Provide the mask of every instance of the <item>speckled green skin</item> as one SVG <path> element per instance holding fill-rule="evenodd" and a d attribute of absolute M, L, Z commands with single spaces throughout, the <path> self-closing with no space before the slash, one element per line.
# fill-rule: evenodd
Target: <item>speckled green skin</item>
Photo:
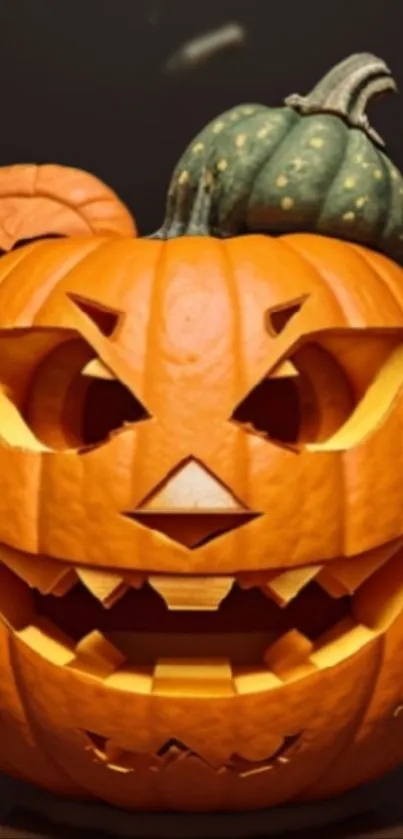
<path fill-rule="evenodd" d="M 228 236 L 247 231 L 262 232 L 312 231 L 352 240 L 377 248 L 398 260 L 403 261 L 403 180 L 401 174 L 363 130 L 349 126 L 342 118 L 328 114 L 302 115 L 290 107 L 271 108 L 255 104 L 245 104 L 228 111 L 209 124 L 193 141 L 181 158 L 173 174 L 170 191 L 172 202 L 179 188 L 187 191 L 188 221 L 191 215 L 198 185 L 204 172 L 211 173 L 213 186 L 209 207 L 208 229 L 214 235 Z M 170 219 L 171 231 L 186 233 L 186 224 L 178 231 L 178 211 Z"/>

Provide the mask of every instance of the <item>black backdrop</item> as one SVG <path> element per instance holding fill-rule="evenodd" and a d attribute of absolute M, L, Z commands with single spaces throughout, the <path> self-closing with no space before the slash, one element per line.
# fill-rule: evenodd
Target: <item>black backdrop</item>
<path fill-rule="evenodd" d="M 403 90 L 403 0 L 203 0 L 0 0 L 0 164 L 23 162 L 56 162 L 87 168 L 109 183 L 136 213 L 141 232 L 149 233 L 159 225 L 163 214 L 164 196 L 171 171 L 184 146 L 210 118 L 241 101 L 259 101 L 276 106 L 289 92 L 307 92 L 330 66 L 355 51 L 373 51 L 388 62 Z M 163 71 L 167 58 L 187 39 L 234 19 L 245 27 L 248 37 L 244 48 L 224 53 L 187 74 L 172 76 Z M 403 92 L 401 99 L 392 96 L 371 108 L 371 119 L 386 140 L 391 157 L 403 169 Z"/>

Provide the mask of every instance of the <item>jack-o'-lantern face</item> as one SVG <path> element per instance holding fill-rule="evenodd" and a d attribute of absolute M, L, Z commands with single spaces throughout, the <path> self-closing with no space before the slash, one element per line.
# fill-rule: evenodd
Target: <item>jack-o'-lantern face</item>
<path fill-rule="evenodd" d="M 222 242 L 195 237 L 163 243 L 139 240 L 74 239 L 35 244 L 3 258 L 0 265 L 0 654 L 3 665 L 0 710 L 5 709 L 3 766 L 56 790 L 96 796 L 130 808 L 225 808 L 263 806 L 299 796 L 311 797 L 359 782 L 371 770 L 357 758 L 367 749 L 376 773 L 403 758 L 402 718 L 394 713 L 403 692 L 403 493 L 402 489 L 403 271 L 385 258 L 360 248 L 315 236 L 294 235 L 277 239 L 249 236 Z M 33 754 L 43 762 L 33 777 Z M 388 743 L 387 755 L 379 753 L 379 742 Z"/>

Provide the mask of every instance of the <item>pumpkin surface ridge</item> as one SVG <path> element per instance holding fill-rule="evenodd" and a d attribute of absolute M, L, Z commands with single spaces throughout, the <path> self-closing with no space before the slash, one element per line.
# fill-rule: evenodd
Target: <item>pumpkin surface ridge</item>
<path fill-rule="evenodd" d="M 318 208 L 315 221 L 313 224 L 313 228 L 320 230 L 318 227 L 322 221 L 328 201 L 328 197 L 334 185 L 339 177 L 345 163 L 348 155 L 351 136 L 348 132 L 347 128 L 343 121 L 342 117 L 333 117 L 340 120 L 344 124 L 345 132 L 340 135 L 344 137 L 343 145 L 339 159 L 332 176 L 329 180 L 327 191 L 324 191 L 321 198 L 318 203 Z"/>
<path fill-rule="evenodd" d="M 99 195 L 77 202 L 67 196 L 65 190 L 72 188 L 72 184 L 59 183 L 56 194 L 48 187 L 43 182 L 49 174 L 49 169 L 56 164 L 45 164 L 41 166 L 36 165 L 33 183 L 33 197 L 35 197 L 35 190 L 38 189 L 37 196 L 55 201 L 57 196 L 58 203 L 75 212 L 89 229 L 92 235 L 100 235 L 95 223 L 100 220 L 91 221 L 81 210 L 97 203 L 103 205 L 107 203 L 114 205 L 115 209 L 115 218 L 124 218 L 127 229 L 128 236 L 130 227 L 134 234 L 136 229 L 132 215 L 127 207 L 118 197 L 116 192 L 91 173 L 86 172 L 80 168 L 75 170 L 76 174 L 86 176 L 87 180 L 97 186 L 100 191 Z M 67 171 L 73 167 L 67 167 L 65 171 L 59 174 L 66 177 Z"/>
<path fill-rule="evenodd" d="M 44 754 L 49 762 L 51 767 L 55 767 L 67 780 L 77 787 L 79 791 L 79 795 L 86 796 L 86 792 L 85 788 L 78 784 L 76 779 L 72 774 L 69 767 L 61 765 L 55 756 L 47 746 L 47 742 L 42 743 L 39 726 L 31 709 L 27 696 L 28 687 L 24 682 L 20 670 L 17 652 L 13 638 L 10 636 L 8 640 L 10 660 L 13 665 L 13 670 L 16 686 L 18 688 L 21 705 L 28 724 L 31 735 L 36 743 L 40 742 L 42 746 Z"/>
<path fill-rule="evenodd" d="M 0 168 L 0 217 L 5 235 L 2 242 L 4 251 L 10 251 L 18 241 L 54 234 L 69 236 L 102 234 L 136 237 L 137 231 L 134 219 L 128 208 L 118 197 L 115 191 L 102 182 L 98 177 L 79 168 L 48 163 L 42 164 L 21 163 Z"/>
<path fill-rule="evenodd" d="M 78 239 L 77 244 L 81 245 L 81 249 L 78 255 L 74 248 L 70 249 L 69 260 L 64 274 L 60 272 L 60 267 L 55 269 L 44 288 L 39 289 L 35 288 L 35 300 L 41 297 L 40 309 L 49 296 L 49 286 L 52 282 L 53 288 L 60 282 L 61 277 L 67 276 L 80 262 L 83 257 L 90 256 L 100 245 L 99 237 L 95 238 L 91 237 L 87 238 Z M 4 257 L 3 271 L 0 270 L 0 295 L 8 292 L 8 287 L 16 281 L 15 274 L 22 269 L 29 267 L 30 259 L 44 243 L 39 241 L 33 243 L 20 251 L 11 252 Z M 19 285 L 18 291 L 26 300 L 31 277 L 27 276 L 26 287 Z M 30 299 L 19 313 L 19 323 L 25 319 L 27 306 L 32 306 L 32 299 Z M 60 245 L 59 241 L 51 241 L 56 248 Z M 62 238 L 63 246 L 67 241 L 70 245 L 70 240 Z M 28 321 L 32 326 L 32 316 Z M 14 254 L 19 257 L 14 261 Z M 37 308 L 35 317 L 39 312 Z M 107 241 L 105 236 L 103 243 Z M 12 264 L 8 265 L 9 259 Z"/>
<path fill-rule="evenodd" d="M 233 350 L 236 361 L 235 365 L 237 378 L 242 384 L 242 389 L 246 385 L 245 366 L 242 350 L 242 333 L 243 327 L 241 313 L 241 304 L 238 286 L 236 270 L 236 264 L 232 255 L 232 250 L 227 240 L 217 240 L 218 249 L 220 250 L 223 258 L 225 280 L 227 288 L 228 296 L 232 305 L 233 319 L 232 323 L 233 327 Z"/>
<path fill-rule="evenodd" d="M 343 145 L 339 153 L 339 157 L 332 176 L 331 176 L 327 185 L 327 192 L 324 191 L 316 209 L 316 215 L 312 220 L 311 225 L 311 232 L 317 228 L 318 223 L 321 219 L 327 199 L 332 187 L 339 175 L 345 162 L 348 151 L 350 138 L 347 127 L 342 116 L 325 112 L 322 116 L 326 119 L 331 119 L 335 120 L 340 124 L 341 130 L 340 134 L 343 138 Z M 285 129 L 286 139 L 282 136 L 279 139 L 271 154 L 269 160 L 265 159 L 256 174 L 253 187 L 265 166 L 269 172 L 273 168 L 276 172 L 277 157 L 281 154 L 287 160 L 288 147 L 292 148 L 295 142 L 295 136 L 297 132 L 304 125 L 304 121 L 310 117 L 305 115 L 297 113 L 294 109 L 290 108 L 296 113 L 297 119 L 288 134 Z M 307 228 L 306 233 L 310 232 Z"/>
<path fill-rule="evenodd" d="M 75 259 L 76 255 L 72 248 L 72 256 L 73 264 L 70 263 L 66 265 L 66 271 L 60 274 L 56 271 L 48 278 L 49 284 L 46 288 L 46 296 L 43 295 L 40 303 L 32 315 L 32 322 L 34 325 L 39 317 L 40 319 L 43 309 L 47 304 L 51 295 L 60 284 L 65 283 L 71 273 L 78 268 L 82 268 L 87 259 L 90 259 L 105 247 L 107 248 L 110 244 L 110 237 L 92 238 L 83 241 L 89 244 L 88 250 L 87 247 L 84 252 L 80 252 L 77 259 Z"/>
<path fill-rule="evenodd" d="M 387 281 L 387 278 L 381 275 L 370 261 L 365 258 L 365 254 L 353 243 L 346 243 L 350 246 L 351 250 L 360 261 L 364 264 L 367 269 L 369 269 L 376 283 L 379 286 L 381 294 L 383 291 L 388 296 L 392 303 L 392 305 L 403 311 L 402 307 L 396 297 L 393 291 Z"/>
<path fill-rule="evenodd" d="M 351 326 L 350 319 L 354 317 L 354 307 L 349 311 L 350 297 L 349 290 L 347 282 L 342 285 L 342 277 L 338 271 L 332 282 L 330 280 L 329 265 L 326 265 L 326 269 L 322 272 L 321 268 L 316 265 L 315 253 L 311 253 L 308 239 L 311 235 L 315 240 L 317 244 L 330 238 L 316 234 L 291 234 L 289 238 L 287 236 L 287 243 L 294 250 L 299 253 L 318 275 L 321 282 L 328 290 L 342 315 L 346 328 Z M 351 251 L 351 255 L 358 253 L 351 246 L 352 243 L 342 240 L 334 238 L 335 246 L 346 244 Z M 321 262 L 325 260 L 320 255 Z M 302 248 L 298 247 L 302 243 Z"/>
<path fill-rule="evenodd" d="M 108 203 L 113 204 L 113 198 L 102 199 L 101 197 L 94 198 L 89 201 L 83 201 L 82 204 L 76 205 L 70 202 L 66 198 L 58 196 L 58 205 L 61 205 L 78 216 L 88 230 L 88 235 L 92 235 L 97 236 L 101 235 L 92 221 L 87 217 L 83 211 L 85 207 L 97 204 L 103 204 Z M 34 201 L 37 197 L 52 201 L 52 196 L 44 192 L 38 191 L 35 195 L 23 196 Z M 9 196 L 4 196 L 4 198 L 15 197 L 11 195 Z"/>
<path fill-rule="evenodd" d="M 263 156 L 264 149 L 262 149 L 262 158 L 259 164 L 252 170 L 248 185 L 248 196 L 249 200 L 253 193 L 257 183 L 265 167 L 270 168 L 273 161 L 275 161 L 277 152 L 279 151 L 284 143 L 284 136 L 287 134 L 288 124 L 284 124 L 284 132 L 279 134 L 277 141 L 272 148 L 272 154 L 269 161 Z M 290 130 L 290 137 L 294 135 L 295 130 L 299 127 L 301 119 L 300 115 L 293 108 L 289 108 L 296 118 Z M 275 109 L 274 107 L 271 111 L 277 110 L 281 111 L 281 108 Z M 263 110 L 262 114 L 263 116 L 264 110 L 268 110 L 267 108 Z M 247 205 L 249 205 L 249 201 L 248 199 Z"/>
<path fill-rule="evenodd" d="M 357 243 L 347 242 L 349 248 L 357 254 L 363 263 L 370 268 L 373 273 L 382 284 L 383 288 L 386 289 L 394 303 L 403 314 L 403 283 L 401 283 L 401 299 L 399 299 L 396 293 L 396 288 L 392 288 L 390 269 L 393 265 L 390 260 L 381 253 L 369 251 Z M 385 265 L 386 261 L 390 265 Z"/>
<path fill-rule="evenodd" d="M 375 641 L 376 647 L 376 660 L 371 671 L 370 677 L 367 681 L 365 689 L 367 694 L 363 700 L 362 705 L 357 710 L 345 740 L 343 740 L 337 753 L 330 757 L 326 767 L 326 773 L 330 772 L 345 760 L 344 752 L 353 745 L 356 738 L 371 706 L 375 690 L 381 675 L 381 670 L 386 644 L 386 638 L 383 636 L 378 636 Z M 314 788 L 323 776 L 324 772 L 320 772 L 315 777 L 313 781 L 310 780 L 307 786 L 303 788 L 298 792 L 293 800 L 297 802 L 304 800 L 310 797 L 310 790 Z"/>
<path fill-rule="evenodd" d="M 12 250 L 0 258 L 7 265 L 0 266 L 0 287 L 5 280 L 6 280 L 13 270 L 23 262 L 28 261 L 28 257 L 32 252 L 41 242 L 35 241 L 24 246 L 24 248 Z"/>
<path fill-rule="evenodd" d="M 166 242 L 161 242 L 159 250 L 154 266 L 154 271 L 150 295 L 150 309 L 146 333 L 145 346 L 146 344 L 144 371 L 143 377 L 144 385 L 144 393 L 150 392 L 153 388 L 156 367 L 155 360 L 160 360 L 158 355 L 160 348 L 159 343 L 155 338 L 155 334 L 160 327 L 163 326 L 163 309 L 165 302 L 165 296 L 163 292 L 166 281 L 164 270 L 169 257 L 168 250 L 165 246 Z"/>
<path fill-rule="evenodd" d="M 149 292 L 150 308 L 146 332 L 144 365 L 142 378 L 144 399 L 147 404 L 150 393 L 152 398 L 157 368 L 155 359 L 159 360 L 159 341 L 155 339 L 156 326 L 160 327 L 162 308 L 165 302 L 164 295 L 159 287 L 165 283 L 164 269 L 168 258 L 168 250 L 165 246 L 165 242 L 161 240 L 155 261 L 150 293 Z M 131 484 L 134 489 L 137 482 L 142 483 L 152 441 L 147 434 L 142 441 L 142 455 L 138 458 L 132 457 L 131 474 Z M 133 450 L 137 448 L 137 444 L 133 439 Z"/>
<path fill-rule="evenodd" d="M 268 171 L 285 141 L 284 138 L 287 134 L 288 128 L 292 136 L 301 122 L 301 117 L 294 108 L 269 108 L 263 105 L 261 113 L 253 114 L 253 117 L 268 118 L 268 116 L 272 116 L 275 111 L 281 112 L 286 110 L 290 113 L 290 122 L 285 122 L 282 126 L 283 131 L 279 131 L 277 139 L 272 146 L 272 152 L 269 161 L 265 156 L 265 150 L 263 145 L 261 149 L 261 160 L 256 162 L 251 171 L 249 178 L 248 180 L 244 170 L 243 176 L 245 180 L 245 191 L 247 191 L 248 197 L 246 204 L 247 212 L 256 187 L 264 169 L 267 167 Z M 252 234 L 259 231 L 250 230 Z M 238 235 L 234 231 L 233 235 Z M 291 117 L 294 117 L 293 121 Z"/>
<path fill-rule="evenodd" d="M 86 218 L 85 213 L 80 209 L 92 204 L 101 203 L 113 203 L 113 199 L 111 198 L 103 200 L 101 198 L 97 198 L 84 202 L 80 205 L 74 205 L 64 198 L 58 197 L 57 205 L 61 205 L 73 213 L 78 216 L 88 230 L 90 235 L 99 235 L 96 228 L 91 223 L 90 219 Z M 27 194 L 22 197 L 33 202 L 38 198 L 41 198 L 50 201 L 54 200 L 51 195 L 44 192 L 38 191 L 35 195 Z M 10 198 L 15 198 L 14 194 L 11 193 L 0 196 L 6 200 Z M 44 230 L 44 237 L 46 236 L 46 232 Z"/>
<path fill-rule="evenodd" d="M 233 345 L 234 357 L 236 361 L 235 380 L 242 383 L 242 390 L 246 389 L 246 375 L 245 362 L 242 350 L 242 334 L 243 326 L 241 304 L 236 266 L 232 251 L 231 240 L 217 240 L 218 248 L 223 255 L 225 264 L 224 270 L 229 297 L 233 305 Z M 236 450 L 240 439 L 234 436 L 233 442 L 234 450 L 234 465 L 237 464 L 237 471 L 242 477 L 242 482 L 245 497 L 249 497 L 251 482 L 250 467 L 249 460 L 245 455 L 248 444 L 247 434 L 243 433 L 241 437 L 241 449 L 244 455 L 238 458 Z M 245 533 L 238 533 L 241 545 Z"/>
<path fill-rule="evenodd" d="M 316 275 L 318 282 L 318 287 L 324 284 L 329 292 L 335 307 L 343 320 L 346 327 L 349 327 L 349 319 L 342 302 L 337 294 L 335 285 L 331 285 L 313 260 L 309 258 L 309 248 L 300 249 L 297 244 L 302 240 L 295 238 L 293 234 L 286 234 L 279 237 L 275 237 L 277 241 L 289 248 L 292 252 L 303 260 Z M 308 234 L 300 234 L 308 237 L 313 234 L 306 233 Z M 320 239 L 320 236 L 315 237 Z"/>
<path fill-rule="evenodd" d="M 390 222 L 389 213 L 390 215 L 393 198 L 393 194 L 394 182 L 391 175 L 392 165 L 388 160 L 383 152 L 380 150 L 379 157 L 379 162 L 383 176 L 383 181 L 385 185 L 386 195 L 384 200 L 387 211 L 384 216 L 380 215 L 378 226 L 378 229 L 374 229 L 374 237 L 372 245 L 374 247 L 381 247 L 383 239 L 386 235 Z"/>
<path fill-rule="evenodd" d="M 41 786 L 51 788 L 54 783 L 53 792 L 74 796 L 76 788 L 75 782 L 71 778 L 66 770 L 59 766 L 54 757 L 49 765 L 49 757 L 40 753 L 35 755 L 35 762 L 29 768 L 27 777 L 19 761 L 25 742 L 29 749 L 28 756 L 38 750 L 38 741 L 28 724 L 28 720 L 22 699 L 18 694 L 18 687 L 16 681 L 10 687 L 11 691 L 10 698 L 15 702 L 16 718 L 12 720 L 11 745 L 15 745 L 14 736 L 14 729 L 17 729 L 17 755 L 11 747 L 7 752 L 6 761 L 10 761 L 10 774 L 24 781 L 28 780 L 33 783 L 37 783 Z M 11 636 L 5 634 L 0 641 L 3 651 L 6 650 L 8 667 L 12 665 L 14 661 L 12 650 L 13 641 Z M 6 743 L 10 742 L 5 729 Z M 9 771 L 6 765 L 5 772 Z M 3 746 L 3 738 L 0 742 Z"/>

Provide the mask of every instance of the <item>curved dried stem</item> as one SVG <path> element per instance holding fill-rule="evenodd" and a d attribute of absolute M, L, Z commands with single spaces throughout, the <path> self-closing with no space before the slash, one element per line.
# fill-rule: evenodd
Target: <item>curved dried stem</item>
<path fill-rule="evenodd" d="M 388 91 L 397 92 L 397 86 L 389 68 L 384 61 L 369 53 L 361 53 L 350 57 L 334 67 L 313 89 L 308 95 L 304 96 L 293 94 L 284 100 L 286 105 L 295 109 L 304 114 L 310 114 L 331 113 L 341 117 L 351 126 L 362 129 L 377 145 L 384 145 L 383 141 L 371 126 L 366 113 L 366 109 L 371 99 Z"/>

